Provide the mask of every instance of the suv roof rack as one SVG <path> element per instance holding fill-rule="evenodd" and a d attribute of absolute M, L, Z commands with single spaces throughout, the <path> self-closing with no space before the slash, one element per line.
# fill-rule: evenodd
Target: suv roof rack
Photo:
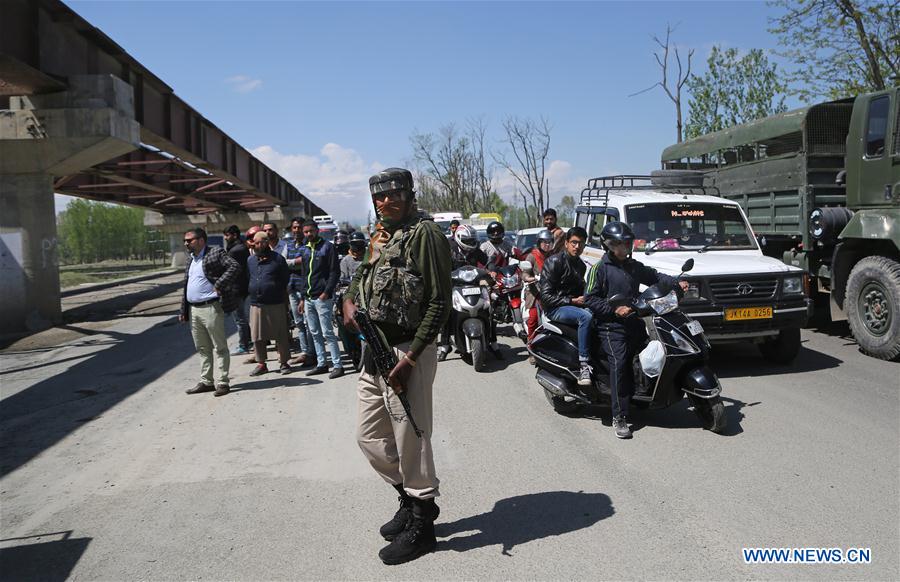
<path fill-rule="evenodd" d="M 700 185 L 672 183 L 668 184 L 662 183 L 669 176 L 631 175 L 613 175 L 588 179 L 587 187 L 581 191 L 580 203 L 598 201 L 607 206 L 610 191 L 645 191 L 649 190 L 666 192 L 685 193 L 693 193 L 718 195 L 719 189 L 713 185 L 708 187 Z"/>

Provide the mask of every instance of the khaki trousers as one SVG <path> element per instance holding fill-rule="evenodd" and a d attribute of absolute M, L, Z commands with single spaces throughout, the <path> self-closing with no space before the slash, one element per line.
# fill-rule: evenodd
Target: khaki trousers
<path fill-rule="evenodd" d="M 230 356 L 225 333 L 225 317 L 220 300 L 210 304 L 202 306 L 190 306 L 190 324 L 192 337 L 196 348 L 201 358 L 201 374 L 200 381 L 207 385 L 229 385 L 229 377 Z M 213 352 L 215 352 L 216 378 L 213 377 Z"/>
<path fill-rule="evenodd" d="M 411 373 L 406 390 L 413 417 L 422 433 L 422 438 L 417 437 L 396 394 L 378 375 L 374 376 L 362 371 L 358 384 L 358 417 L 357 440 L 363 453 L 377 473 L 390 484 L 403 484 L 405 491 L 411 496 L 422 499 L 432 498 L 439 495 L 438 486 L 440 481 L 436 478 L 431 442 L 432 426 L 432 390 L 437 366 L 436 347 L 433 343 L 423 351 Z M 402 358 L 409 347 L 408 343 L 393 348 L 398 358 Z"/>

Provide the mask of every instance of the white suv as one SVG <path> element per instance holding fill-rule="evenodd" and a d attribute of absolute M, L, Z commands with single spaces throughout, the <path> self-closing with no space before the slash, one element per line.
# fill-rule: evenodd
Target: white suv
<path fill-rule="evenodd" d="M 694 258 L 695 266 L 685 277 L 691 285 L 680 305 L 683 311 L 702 324 L 711 343 L 746 340 L 757 343 L 763 356 L 773 362 L 788 363 L 796 357 L 800 347 L 800 328 L 806 324 L 812 308 L 808 295 L 808 279 L 804 271 L 763 254 L 739 204 L 711 194 L 689 176 L 680 175 L 681 183 L 643 176 L 615 176 L 591 179 L 583 193 L 577 211 L 576 225 L 584 227 L 588 233 L 587 247 L 582 257 L 591 266 L 604 254 L 599 237 L 602 227 L 609 221 L 618 220 L 627 223 L 635 233 L 633 258 L 668 275 L 678 276 L 685 259 Z"/>

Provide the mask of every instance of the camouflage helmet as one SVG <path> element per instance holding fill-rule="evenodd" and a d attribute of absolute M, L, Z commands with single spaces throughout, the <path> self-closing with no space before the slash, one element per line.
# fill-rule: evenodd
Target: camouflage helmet
<path fill-rule="evenodd" d="M 402 190 L 414 193 L 413 186 L 413 177 L 410 171 L 402 168 L 391 167 L 384 170 L 370 177 L 369 182 L 370 192 L 373 196 L 377 194 L 397 191 Z"/>

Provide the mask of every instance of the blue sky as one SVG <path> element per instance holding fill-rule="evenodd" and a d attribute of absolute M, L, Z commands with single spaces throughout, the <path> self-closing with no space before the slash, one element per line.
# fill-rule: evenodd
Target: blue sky
<path fill-rule="evenodd" d="M 546 117 L 552 125 L 550 184 L 554 199 L 578 191 L 586 178 L 611 173 L 644 173 L 657 167 L 661 149 L 675 141 L 674 108 L 660 89 L 628 97 L 660 80 L 651 35 L 664 35 L 667 22 L 677 27 L 672 40 L 684 51 L 695 48 L 694 69 L 701 73 L 712 45 L 772 49 L 776 39 L 765 30 L 773 9 L 762 2 L 327 2 L 101 2 L 68 0 L 68 4 L 166 82 L 182 98 L 335 215 L 355 220 L 366 217 L 366 177 L 379 168 L 407 163 L 413 155 L 408 137 L 415 131 L 435 132 L 446 123 L 465 124 L 468 119 L 483 118 L 493 143 L 499 146 L 500 123 L 507 115 Z M 499 170 L 495 173 L 499 190 L 508 194 L 510 179 Z"/>

